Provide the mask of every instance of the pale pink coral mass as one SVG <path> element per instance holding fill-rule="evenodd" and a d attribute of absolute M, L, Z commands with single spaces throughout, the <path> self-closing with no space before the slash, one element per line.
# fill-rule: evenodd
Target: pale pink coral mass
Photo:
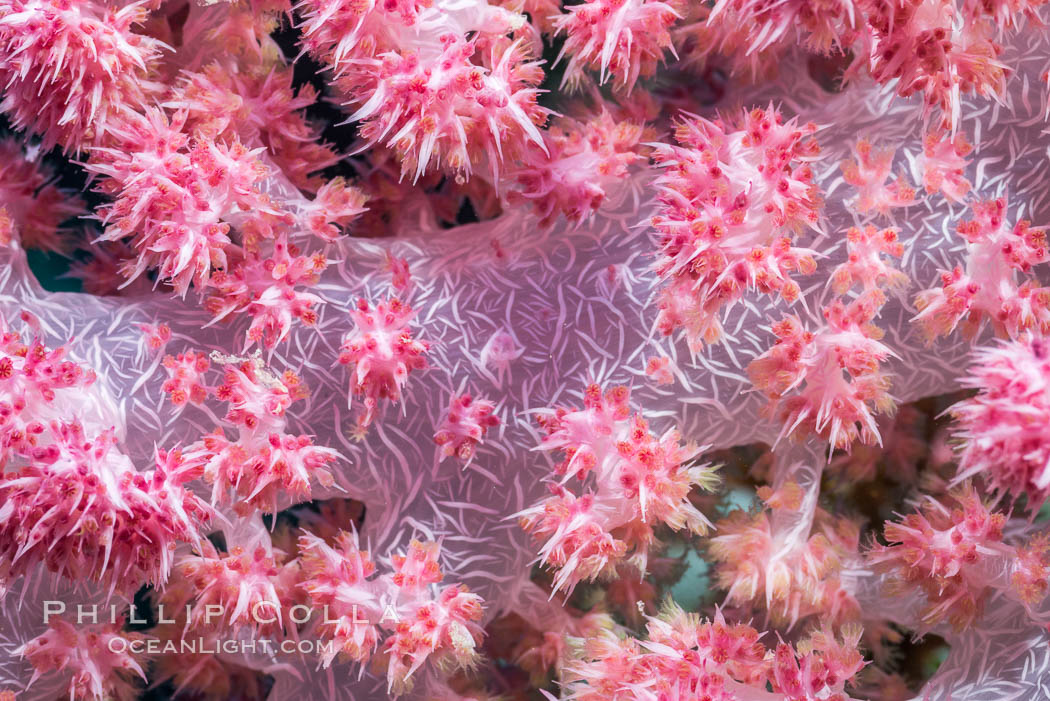
<path fill-rule="evenodd" d="M 538 698 L 584 701 L 1013 701 L 1045 698 L 1050 679 L 1050 537 L 1043 508 L 1050 493 L 1050 292 L 1047 34 L 1042 0 L 571 0 L 0 0 L 0 695 L 43 701 L 165 698 L 479 701 Z"/>

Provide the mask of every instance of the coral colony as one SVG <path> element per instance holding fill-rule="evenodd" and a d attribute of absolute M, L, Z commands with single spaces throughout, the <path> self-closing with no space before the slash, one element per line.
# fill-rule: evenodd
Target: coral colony
<path fill-rule="evenodd" d="M 671 701 L 1030 701 L 1050 698 L 1050 334 L 1050 21 L 1039 0 L 208 0 L 0 0 L 0 700 L 192 700 Z"/>

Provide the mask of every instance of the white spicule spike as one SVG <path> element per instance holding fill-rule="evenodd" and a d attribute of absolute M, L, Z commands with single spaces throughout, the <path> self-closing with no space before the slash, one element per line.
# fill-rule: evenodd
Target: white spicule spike
<path fill-rule="evenodd" d="M 487 617 L 514 607 L 525 588 L 536 547 L 509 516 L 545 496 L 550 457 L 532 450 L 539 442 L 533 410 L 577 401 L 590 381 L 633 386 L 632 403 L 652 418 L 655 431 L 677 422 L 686 439 L 717 448 L 775 439 L 780 428 L 759 416 L 763 400 L 746 379 L 745 366 L 773 342 L 768 327 L 787 307 L 755 293 L 729 311 L 726 328 L 736 340 L 707 348 L 692 361 L 683 339 L 653 336 L 658 278 L 649 270 L 655 245 L 644 223 L 649 216 L 652 172 L 640 172 L 589 224 L 543 232 L 533 218 L 518 213 L 445 232 L 423 221 L 420 231 L 388 240 L 343 239 L 329 257 L 337 260 L 314 291 L 325 299 L 317 328 L 294 327 L 288 339 L 264 359 L 275 371 L 297 371 L 312 394 L 290 408 L 289 431 L 309 434 L 346 456 L 336 470 L 343 492 L 315 493 L 321 497 L 344 494 L 368 504 L 364 534 L 381 564 L 415 537 L 442 538 L 446 581 L 461 581 L 485 598 Z M 176 411 L 162 392 L 164 369 L 142 349 L 141 323 L 168 322 L 174 334 L 166 353 L 196 350 L 241 354 L 246 324 L 205 327 L 209 316 L 195 303 L 162 298 L 131 300 L 42 291 L 20 250 L 0 250 L 0 312 L 15 323 L 24 309 L 40 318 L 50 345 L 73 339 L 73 355 L 95 369 L 124 411 L 128 454 L 145 469 L 155 445 L 187 444 L 213 427 L 213 420 L 193 406 Z M 827 276 L 844 255 L 844 230 L 861 222 L 845 206 L 854 192 L 842 183 L 837 166 L 861 136 L 882 148 L 898 148 L 894 171 L 904 170 L 921 152 L 921 114 L 915 101 L 886 98 L 886 91 L 866 82 L 829 95 L 799 70 L 784 69 L 781 80 L 738 100 L 743 107 L 773 103 L 821 126 L 818 182 L 827 192 L 822 237 L 803 237 L 801 243 L 823 252 L 817 273 L 799 282 L 812 292 L 806 306 L 818 311 Z M 961 129 L 978 144 L 967 173 L 980 197 L 1010 195 L 1011 217 L 1022 207 L 1035 226 L 1050 223 L 1050 204 L 1045 196 L 1050 138 L 1044 132 L 1045 74 L 1050 38 L 1036 29 L 1017 37 L 1004 58 L 1016 70 L 1003 103 L 967 100 Z M 911 321 L 915 292 L 937 284 L 941 266 L 962 262 L 963 242 L 951 232 L 967 210 L 938 196 L 929 196 L 878 225 L 895 224 L 908 248 L 902 266 L 912 281 L 905 299 L 891 299 L 878 320 L 894 353 L 892 394 L 902 402 L 953 390 L 973 345 L 956 334 L 929 347 Z M 409 301 L 416 310 L 415 335 L 432 343 L 428 370 L 410 375 L 401 406 L 386 405 L 362 442 L 351 437 L 360 403 L 347 410 L 349 372 L 337 362 L 340 342 L 352 327 L 348 311 L 360 296 L 373 303 L 393 294 L 389 273 L 382 272 L 388 254 L 407 259 L 415 282 Z M 970 701 L 1045 698 L 1048 634 L 1003 603 L 970 632 L 948 635 L 954 649 L 926 690 L 929 699 L 966 698 Z M 469 467 L 452 460 L 435 464 L 434 419 L 443 415 L 452 390 L 459 387 L 498 403 L 503 425 L 489 433 Z M 386 680 L 337 665 L 334 678 L 309 661 L 270 669 L 277 679 L 276 697 L 384 699 Z M 675 384 L 657 387 L 644 379 L 644 361 L 651 355 L 672 355 L 678 367 Z M 493 363 L 492 339 L 498 336 L 504 351 Z M 610 265 L 623 273 L 610 281 Z M 974 659 L 995 660 L 978 669 Z"/>

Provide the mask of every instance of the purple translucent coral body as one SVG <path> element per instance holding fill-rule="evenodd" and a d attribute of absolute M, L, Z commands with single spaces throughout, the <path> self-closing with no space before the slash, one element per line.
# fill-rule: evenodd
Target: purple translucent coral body
<path fill-rule="evenodd" d="M 381 570 L 414 539 L 441 540 L 441 565 L 448 581 L 463 583 L 485 600 L 485 616 L 539 606 L 529 575 L 536 548 L 511 516 L 542 499 L 552 462 L 541 451 L 535 410 L 579 403 L 587 384 L 632 386 L 631 404 L 643 411 L 657 433 L 676 425 L 685 439 L 717 448 L 777 440 L 783 428 L 760 413 L 765 401 L 751 386 L 744 368 L 771 344 L 770 321 L 781 317 L 789 305 L 748 294 L 723 317 L 726 340 L 691 355 L 684 340 L 658 334 L 650 218 L 654 172 L 641 169 L 609 196 L 595 217 L 575 228 L 559 222 L 546 231 L 524 210 L 511 210 L 494 220 L 442 231 L 423 214 L 402 217 L 412 228 L 391 239 L 340 239 L 328 258 L 334 261 L 311 290 L 318 298 L 316 327 L 293 326 L 287 340 L 260 357 L 276 374 L 292 369 L 312 393 L 288 409 L 288 433 L 310 435 L 342 456 L 329 466 L 336 485 L 313 488 L 314 499 L 344 494 L 367 504 L 363 533 Z M 209 326 L 209 315 L 193 304 L 167 298 L 106 298 L 41 290 L 17 244 L 0 250 L 0 314 L 11 320 L 26 310 L 39 320 L 43 337 L 52 348 L 68 342 L 74 359 L 98 372 L 98 392 L 112 401 L 111 416 L 78 416 L 87 425 L 116 421 L 123 450 L 141 470 L 150 465 L 155 447 L 191 444 L 214 426 L 207 412 L 191 404 L 176 408 L 167 399 L 160 356 L 147 347 L 139 325 L 166 322 L 172 331 L 165 353 L 201 351 L 238 356 L 249 320 Z M 862 80 L 837 94 L 826 93 L 801 71 L 785 68 L 776 84 L 755 90 L 743 104 L 780 103 L 783 113 L 818 123 L 822 157 L 813 174 L 826 199 L 818 233 L 801 235 L 800 244 L 821 252 L 816 274 L 796 277 L 807 296 L 791 310 L 805 319 L 831 297 L 827 278 L 845 255 L 845 229 L 861 223 L 846 205 L 855 195 L 835 164 L 850 157 L 858 136 L 897 149 L 895 171 L 911 172 L 919 183 L 922 106 Z M 1008 192 L 1011 209 L 1038 224 L 1050 222 L 1041 78 L 1046 69 L 1050 38 L 1039 29 L 1019 34 L 1003 57 L 1015 70 L 1001 104 L 964 100 L 960 126 L 977 143 L 967 174 L 976 193 L 987 200 Z M 974 345 L 958 333 L 928 343 L 913 318 L 913 294 L 935 283 L 940 272 L 963 262 L 964 244 L 953 228 L 969 214 L 963 205 L 932 197 L 892 213 L 906 251 L 899 265 L 912 282 L 904 295 L 890 298 L 878 320 L 893 356 L 884 367 L 892 377 L 891 394 L 901 402 L 952 391 Z M 1020 605 L 1001 595 L 989 601 L 983 619 L 963 632 L 942 629 L 952 651 L 919 698 L 982 701 L 1046 698 L 1050 691 L 1050 634 Z M 398 402 L 380 401 L 374 422 L 358 441 L 359 396 L 347 403 L 349 370 L 338 361 L 359 297 L 374 304 L 398 293 L 383 265 L 392 257 L 407 260 L 414 286 L 405 300 L 414 309 L 413 336 L 428 344 L 426 367 L 409 373 Z M 271 698 L 385 698 L 387 680 L 337 662 L 332 671 L 317 668 L 314 660 L 253 655 L 241 660 L 276 676 Z M 21 688 L 32 675 L 31 666 L 10 653 L 44 628 L 34 613 L 65 584 L 43 573 L 30 582 L 13 584 L 0 625 L 0 682 Z M 494 403 L 499 424 L 488 428 L 469 461 L 445 460 L 433 437 L 447 418 L 451 399 L 465 393 Z M 816 490 L 828 444 L 789 445 L 786 438 L 777 447 L 775 482 L 796 481 Z M 915 628 L 918 606 L 912 599 L 886 599 L 874 573 L 858 567 L 852 586 L 863 609 L 878 610 L 906 628 Z M 264 528 L 259 513 L 239 522 L 231 510 L 227 541 L 246 545 Z M 668 355 L 674 382 L 658 385 L 645 373 L 648 358 Z M 440 681 L 426 679 L 415 687 L 420 698 L 441 698 Z M 106 593 L 86 582 L 70 600 L 100 601 Z M 805 509 L 776 526 L 809 528 Z M 34 686 L 23 698 L 53 698 L 55 689 Z M 70 412 L 99 412 L 92 406 Z"/>

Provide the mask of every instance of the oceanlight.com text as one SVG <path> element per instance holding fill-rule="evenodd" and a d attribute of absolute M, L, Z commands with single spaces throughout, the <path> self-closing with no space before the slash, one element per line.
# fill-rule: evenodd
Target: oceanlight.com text
<path fill-rule="evenodd" d="M 264 638 L 256 640 L 218 640 L 201 638 L 163 641 L 155 638 L 130 640 L 118 637 L 112 637 L 107 645 L 112 653 L 121 654 L 129 650 L 133 653 L 154 655 L 161 654 L 237 654 L 252 653 L 273 654 L 277 653 L 290 654 L 298 653 L 305 654 L 334 655 L 336 651 L 335 642 L 304 639 L 300 640 L 275 640 Z"/>

